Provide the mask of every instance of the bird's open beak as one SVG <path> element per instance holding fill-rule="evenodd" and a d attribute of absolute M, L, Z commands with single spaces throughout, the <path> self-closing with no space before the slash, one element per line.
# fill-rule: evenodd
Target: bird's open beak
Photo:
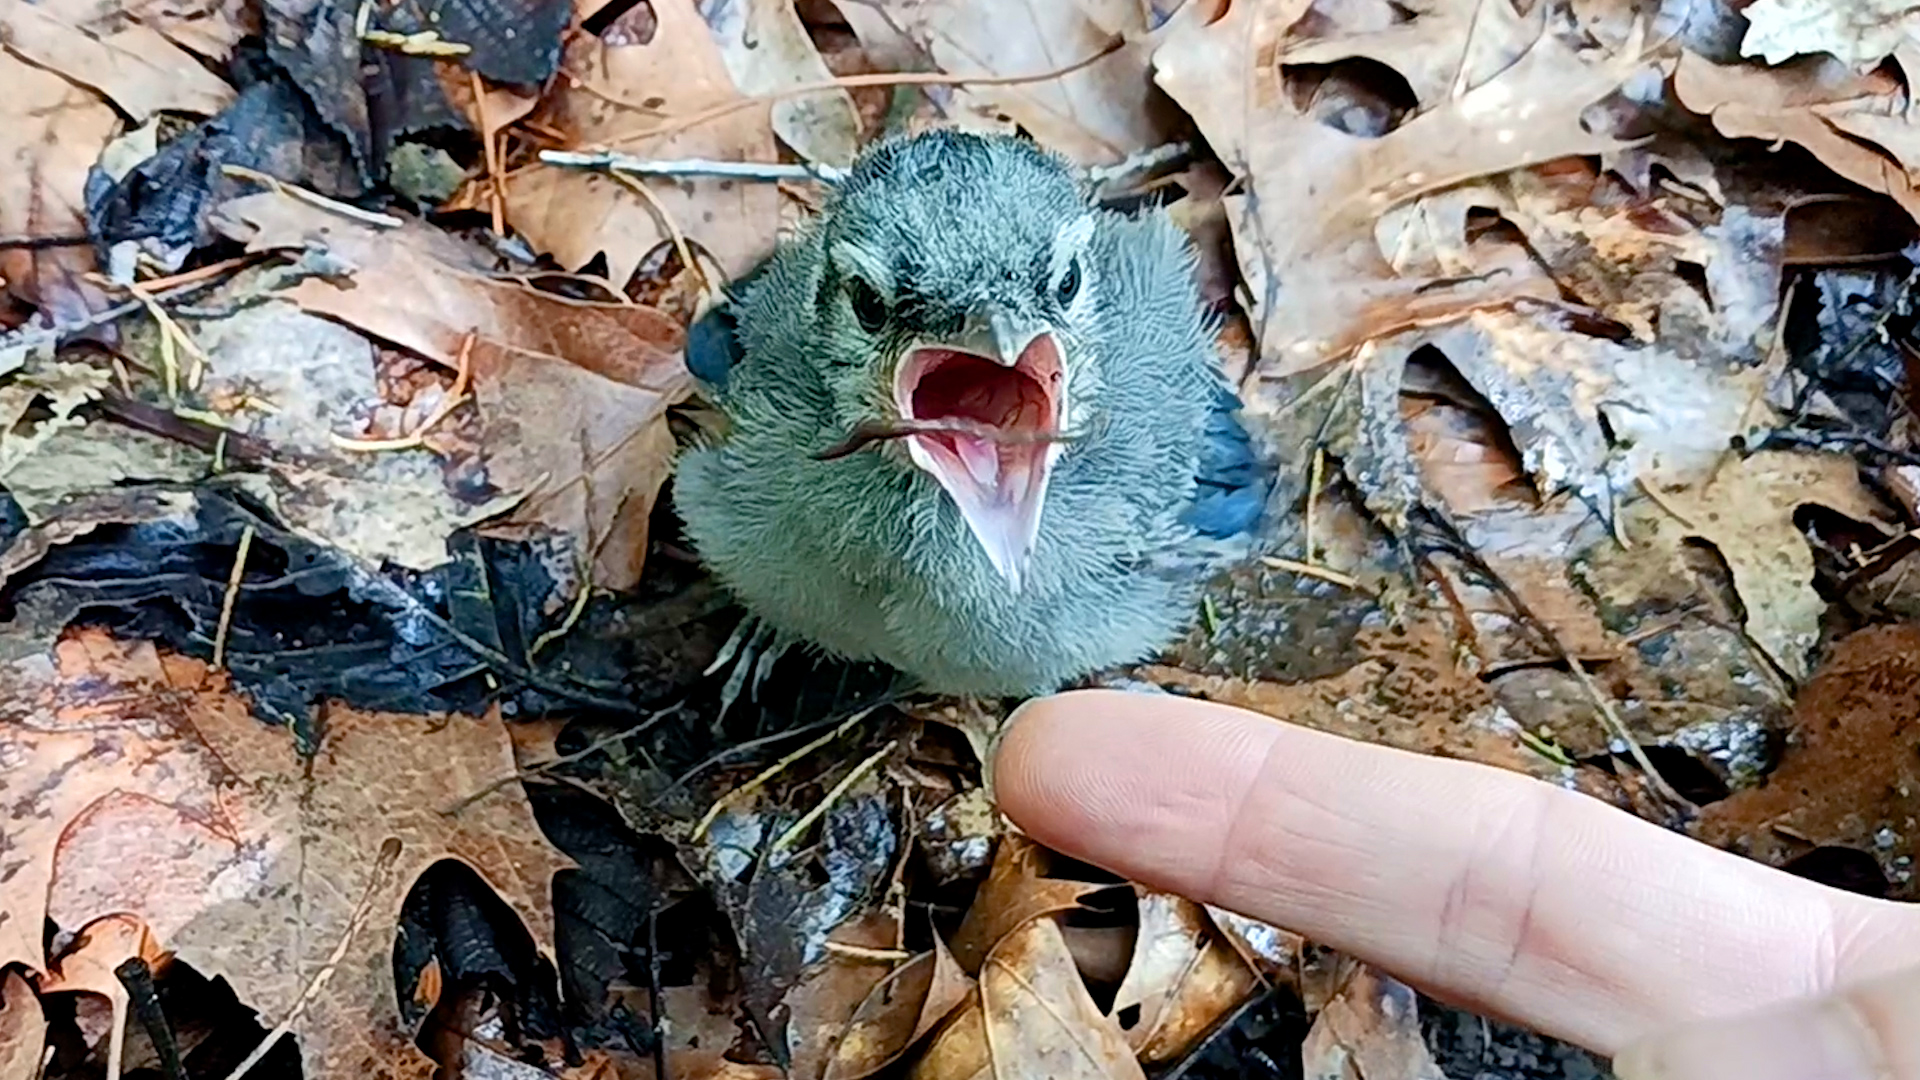
<path fill-rule="evenodd" d="M 1061 343 L 1046 322 L 1020 320 L 997 308 L 978 312 L 958 339 L 915 344 L 904 356 L 895 377 L 895 400 L 903 418 L 919 421 L 953 421 L 977 426 L 977 432 L 939 431 L 915 433 L 905 439 L 912 461 L 932 476 L 954 501 L 975 538 L 1012 589 L 1019 590 L 1037 535 L 1051 472 L 1063 445 L 1058 441 L 1066 391 Z"/>

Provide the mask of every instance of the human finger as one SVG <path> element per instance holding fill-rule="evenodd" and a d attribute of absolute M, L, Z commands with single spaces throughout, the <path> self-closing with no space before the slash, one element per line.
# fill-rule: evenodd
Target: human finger
<path fill-rule="evenodd" d="M 1689 1025 L 1640 1040 L 1618 1055 L 1613 1064 L 1618 1080 L 1920 1080 L 1920 966 L 1818 998 L 1796 1001 L 1748 1015 Z"/>
<path fill-rule="evenodd" d="M 1031 702 L 1012 725 L 995 760 L 996 794 L 1008 816 L 1042 842 L 1127 876 L 1275 923 L 1368 960 L 1432 991 L 1610 1054 L 1638 1035 L 1690 1018 L 1725 1016 L 1828 990 L 1841 978 L 1864 978 L 1920 957 L 1920 914 L 1886 902 L 1840 893 L 1694 842 L 1594 800 L 1508 771 L 1352 742 L 1223 705 L 1157 695 L 1086 690 Z"/>

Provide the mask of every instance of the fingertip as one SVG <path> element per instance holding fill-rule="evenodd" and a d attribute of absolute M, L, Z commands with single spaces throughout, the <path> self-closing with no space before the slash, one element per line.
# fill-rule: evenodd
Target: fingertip
<path fill-rule="evenodd" d="M 995 759 L 995 794 L 1002 811 L 1022 829 L 1047 846 L 1150 884 L 1192 894 L 1209 884 L 1232 813 L 1259 770 L 1278 728 L 1268 718 L 1218 705 L 1174 696 L 1110 690 L 1084 690 L 1030 701 L 1014 713 Z"/>

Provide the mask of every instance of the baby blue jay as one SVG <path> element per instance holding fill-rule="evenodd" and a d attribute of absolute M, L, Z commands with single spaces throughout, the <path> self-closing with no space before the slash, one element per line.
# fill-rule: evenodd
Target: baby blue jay
<path fill-rule="evenodd" d="M 930 692 L 987 695 L 1046 693 L 1103 667 L 1149 658 L 1189 626 L 1204 582 L 1248 539 L 1270 487 L 1236 415 L 1239 404 L 1221 375 L 1187 237 L 1159 211 L 1132 217 L 1097 208 L 1070 165 L 1022 139 L 938 131 L 883 140 L 862 154 L 814 219 L 691 329 L 687 361 L 728 422 L 678 464 L 674 499 L 691 541 L 714 574 L 783 644 L 803 640 L 848 660 L 886 662 Z"/>

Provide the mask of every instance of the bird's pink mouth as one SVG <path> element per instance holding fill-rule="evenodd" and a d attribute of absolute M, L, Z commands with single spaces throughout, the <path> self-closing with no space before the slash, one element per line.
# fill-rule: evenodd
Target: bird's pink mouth
<path fill-rule="evenodd" d="M 943 346 L 921 346 L 908 351 L 896 379 L 896 403 L 906 420 L 945 427 L 908 436 L 909 454 L 946 489 L 995 566 L 1016 586 L 1035 539 L 1052 462 L 1058 453 L 1063 393 L 1063 366 L 1058 342 L 1052 333 L 1040 333 L 1027 343 L 1011 366 L 974 352 Z"/>

